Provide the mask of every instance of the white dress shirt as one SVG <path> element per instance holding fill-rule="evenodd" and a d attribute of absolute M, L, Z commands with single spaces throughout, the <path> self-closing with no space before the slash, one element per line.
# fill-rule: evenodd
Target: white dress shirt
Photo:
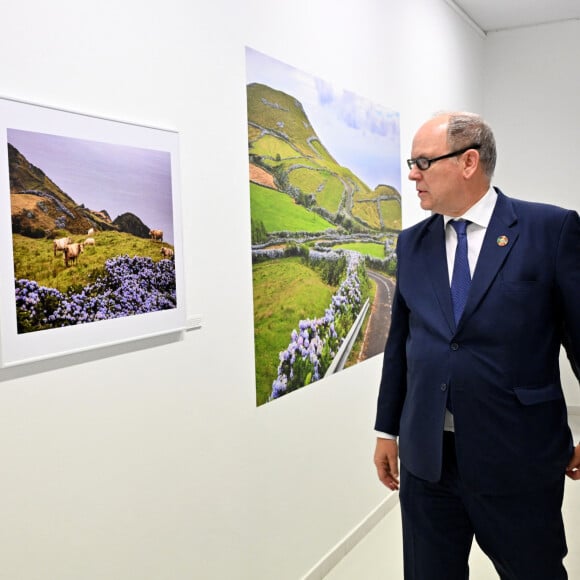
<path fill-rule="evenodd" d="M 487 228 L 489 224 L 497 199 L 497 195 L 494 189 L 490 187 L 486 194 L 460 217 L 454 217 L 443 215 L 445 233 L 446 253 L 450 286 L 457 243 L 457 234 L 453 227 L 447 227 L 451 219 L 464 219 L 472 222 L 467 226 L 468 254 L 468 259 L 471 277 L 473 277 Z M 454 431 L 452 414 L 446 409 L 445 424 L 445 430 Z M 397 439 L 394 435 L 380 432 L 375 432 L 379 438 Z"/>

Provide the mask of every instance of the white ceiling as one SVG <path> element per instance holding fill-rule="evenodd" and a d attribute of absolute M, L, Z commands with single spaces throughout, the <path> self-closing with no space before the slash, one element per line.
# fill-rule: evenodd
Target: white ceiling
<path fill-rule="evenodd" d="M 454 3 L 474 21 L 485 32 L 522 27 L 574 19 L 580 19 L 580 0 L 450 0 L 450 3 Z"/>

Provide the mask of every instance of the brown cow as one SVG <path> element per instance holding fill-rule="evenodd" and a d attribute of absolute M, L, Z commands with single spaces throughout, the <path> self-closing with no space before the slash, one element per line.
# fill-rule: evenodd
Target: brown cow
<path fill-rule="evenodd" d="M 72 239 L 69 237 L 64 237 L 57 239 L 53 240 L 53 245 L 54 255 L 56 258 L 57 252 L 58 251 L 64 251 L 65 246 L 68 244 L 72 243 Z"/>
<path fill-rule="evenodd" d="M 155 241 L 159 241 L 162 242 L 163 240 L 163 231 L 158 229 L 153 229 L 149 231 L 150 238 Z"/>
<path fill-rule="evenodd" d="M 64 251 L 64 255 L 65 267 L 67 267 L 71 264 L 76 264 L 78 256 L 83 252 L 84 248 L 84 243 L 73 243 L 65 246 Z"/>
<path fill-rule="evenodd" d="M 161 250 L 161 254 L 164 258 L 169 259 L 173 258 L 174 254 L 174 250 L 172 248 L 166 247 L 162 247 Z"/>

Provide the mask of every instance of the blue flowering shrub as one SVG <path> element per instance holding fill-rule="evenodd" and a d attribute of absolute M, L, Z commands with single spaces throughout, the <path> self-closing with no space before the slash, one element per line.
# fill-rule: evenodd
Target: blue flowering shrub
<path fill-rule="evenodd" d="M 309 249 L 305 245 L 292 242 L 282 247 L 273 248 L 253 249 L 252 252 L 252 259 L 253 263 L 258 263 L 274 259 L 298 256 L 306 260 L 308 260 Z"/>
<path fill-rule="evenodd" d="M 363 292 L 368 283 L 364 261 L 357 252 L 346 252 L 347 260 L 346 277 L 340 285 L 323 317 L 315 319 L 300 320 L 298 330 L 294 329 L 291 334 L 291 341 L 287 349 L 279 353 L 278 377 L 273 381 L 270 401 L 318 380 L 323 377 L 356 319 L 364 303 Z M 311 252 L 310 260 L 320 259 L 339 260 L 341 256 L 335 252 L 319 254 Z"/>
<path fill-rule="evenodd" d="M 15 283 L 18 334 L 22 333 L 128 316 L 175 308 L 176 299 L 175 269 L 173 260 L 161 260 L 156 262 L 148 257 L 130 257 L 126 255 L 106 260 L 103 273 L 97 277 L 95 282 L 81 288 L 72 287 L 65 294 L 56 289 L 39 286 L 34 280 L 18 279 Z"/>
<path fill-rule="evenodd" d="M 311 249 L 305 260 L 308 265 L 319 274 L 326 283 L 332 286 L 337 286 L 345 275 L 347 268 L 347 259 L 343 252 L 339 252 L 331 250 L 321 251 Z"/>

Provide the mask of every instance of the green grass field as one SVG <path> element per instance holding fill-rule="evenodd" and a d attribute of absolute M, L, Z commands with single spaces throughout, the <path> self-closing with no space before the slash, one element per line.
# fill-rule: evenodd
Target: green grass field
<path fill-rule="evenodd" d="M 296 204 L 290 196 L 258 185 L 250 182 L 251 210 L 252 218 L 262 222 L 268 232 L 279 231 L 296 231 L 317 232 L 335 228 L 335 226 L 317 214 L 308 210 L 302 206 Z"/>
<path fill-rule="evenodd" d="M 15 234 L 13 238 L 15 279 L 24 278 L 36 281 L 39 285 L 57 289 L 64 293 L 70 286 L 83 286 L 94 281 L 97 276 L 101 274 L 107 259 L 122 255 L 150 257 L 156 261 L 162 258 L 160 251 L 162 244 L 128 234 L 111 231 L 98 232 L 94 237 L 96 241 L 96 246 L 86 246 L 83 252 L 78 259 L 77 264 L 65 268 L 63 252 L 59 252 L 54 256 L 52 240 L 44 239 L 34 239 Z M 86 237 L 70 235 L 74 242 L 83 241 Z"/>
<path fill-rule="evenodd" d="M 268 401 L 273 380 L 276 378 L 279 361 L 278 354 L 287 348 L 291 340 L 292 329 L 298 329 L 299 320 L 323 316 L 330 303 L 331 298 L 336 289 L 325 284 L 315 272 L 302 264 L 299 258 L 287 258 L 254 265 L 253 272 L 256 373 L 256 394 L 258 406 Z"/>
<path fill-rule="evenodd" d="M 278 158 L 286 159 L 287 158 L 295 158 L 300 156 L 300 152 L 295 149 L 288 144 L 275 137 L 269 135 L 265 135 L 252 143 L 250 147 L 250 153 L 256 154 L 261 156 L 270 157 L 273 159 Z"/>
<path fill-rule="evenodd" d="M 378 230 L 380 229 L 380 220 L 378 212 L 377 204 L 373 202 L 354 202 L 352 210 L 352 215 L 366 223 L 368 227 Z"/>
<path fill-rule="evenodd" d="M 364 243 L 360 242 L 356 243 L 351 243 L 340 244 L 333 247 L 339 249 L 343 249 L 356 251 L 363 255 L 367 255 L 373 257 L 381 259 L 385 259 L 385 249 L 383 244 L 373 243 Z"/>
<path fill-rule="evenodd" d="M 384 224 L 391 229 L 400 230 L 402 226 L 401 206 L 400 202 L 393 200 L 389 200 L 380 202 L 380 209 Z"/>
<path fill-rule="evenodd" d="M 316 198 L 318 205 L 333 214 L 335 214 L 338 210 L 343 197 L 344 187 L 341 181 L 336 177 L 332 175 L 329 175 L 325 182 L 324 187 L 321 191 L 316 194 Z"/>

